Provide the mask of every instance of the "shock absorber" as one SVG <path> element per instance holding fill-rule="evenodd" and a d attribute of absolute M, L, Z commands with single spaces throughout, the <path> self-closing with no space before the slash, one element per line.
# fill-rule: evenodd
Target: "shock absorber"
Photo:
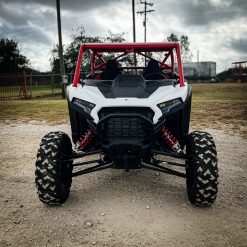
<path fill-rule="evenodd" d="M 88 129 L 82 137 L 77 141 L 75 146 L 76 148 L 77 149 L 81 151 L 83 151 L 89 144 L 93 138 L 93 133 L 91 129 Z"/>
<path fill-rule="evenodd" d="M 164 141 L 169 148 L 177 152 L 177 153 L 181 153 L 182 151 L 182 150 L 178 141 L 169 131 L 168 129 L 164 127 L 164 128 L 161 129 L 161 136 Z"/>

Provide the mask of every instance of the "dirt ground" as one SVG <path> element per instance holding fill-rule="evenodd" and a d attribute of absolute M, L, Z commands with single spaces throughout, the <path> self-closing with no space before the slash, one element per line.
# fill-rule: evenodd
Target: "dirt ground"
<path fill-rule="evenodd" d="M 208 129 L 215 139 L 218 153 L 220 174 L 219 193 L 216 203 L 211 208 L 198 208 L 191 205 L 188 201 L 184 179 L 168 175 L 145 170 L 136 170 L 126 173 L 120 170 L 107 170 L 74 178 L 69 199 L 63 206 L 49 207 L 42 204 L 38 199 L 34 182 L 34 174 L 36 153 L 41 137 L 48 132 L 54 130 L 60 130 L 70 133 L 69 125 L 49 126 L 45 124 L 8 124 L 0 123 L 0 246 L 157 246 L 225 246 L 247 246 L 247 140 L 238 135 L 226 134 L 219 130 Z"/>

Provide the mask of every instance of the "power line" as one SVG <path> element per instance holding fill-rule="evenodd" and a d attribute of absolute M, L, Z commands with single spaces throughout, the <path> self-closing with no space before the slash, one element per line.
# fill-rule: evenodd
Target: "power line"
<path fill-rule="evenodd" d="M 144 10 L 142 11 L 138 11 L 137 14 L 141 14 L 142 16 L 144 13 L 144 19 L 143 23 L 144 29 L 144 42 L 146 42 L 147 36 L 147 13 L 150 13 L 156 11 L 152 9 L 151 10 L 147 10 L 147 9 L 149 6 L 153 6 L 153 3 L 151 2 L 147 2 L 146 0 L 143 2 L 144 1 L 139 1 L 141 2 L 139 3 L 144 5 Z"/>

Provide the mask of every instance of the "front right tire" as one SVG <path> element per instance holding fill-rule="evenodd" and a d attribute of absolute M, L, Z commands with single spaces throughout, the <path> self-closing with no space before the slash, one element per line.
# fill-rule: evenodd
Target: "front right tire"
<path fill-rule="evenodd" d="M 218 188 L 218 178 L 217 153 L 215 144 L 213 139 L 211 135 L 205 132 L 196 131 L 191 133 L 188 137 L 186 148 L 186 153 L 191 156 L 191 159 L 186 161 L 186 166 L 187 182 L 186 180 L 187 187 L 187 191 L 188 197 L 191 203 L 197 206 L 203 206 L 201 207 L 209 206 L 213 204 L 217 196 Z"/>

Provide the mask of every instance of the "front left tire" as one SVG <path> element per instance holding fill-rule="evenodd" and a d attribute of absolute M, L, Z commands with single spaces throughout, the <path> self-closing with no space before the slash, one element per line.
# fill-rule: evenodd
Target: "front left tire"
<path fill-rule="evenodd" d="M 72 179 L 72 171 L 73 167 L 71 161 L 65 161 L 64 158 L 72 156 L 72 148 L 71 141 L 68 135 L 62 132 L 51 132 L 42 138 L 39 149 L 37 155 L 35 175 L 35 181 L 38 192 L 39 199 L 44 203 L 50 205 L 56 204 L 60 204 L 66 201 L 69 196 Z"/>

